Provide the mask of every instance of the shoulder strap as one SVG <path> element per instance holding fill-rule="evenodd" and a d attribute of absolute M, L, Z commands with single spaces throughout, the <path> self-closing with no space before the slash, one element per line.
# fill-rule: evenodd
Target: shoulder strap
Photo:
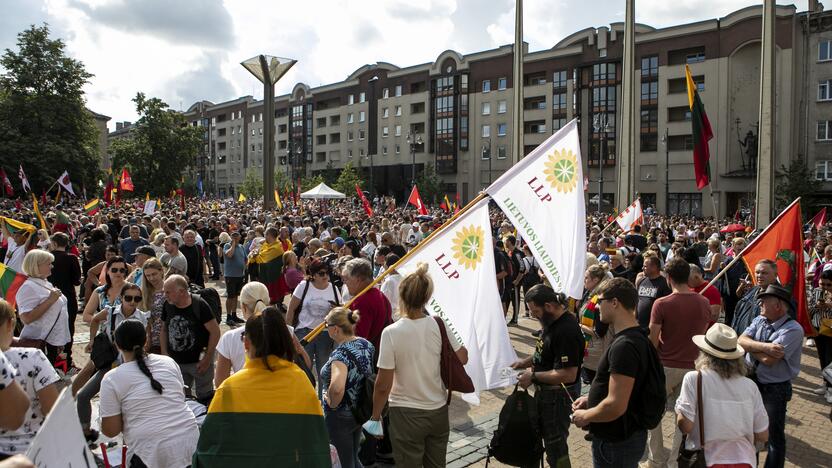
<path fill-rule="evenodd" d="M 697 371 L 697 409 L 699 430 L 700 442 L 700 447 L 704 449 L 705 442 L 704 427 L 704 416 L 702 394 L 702 376 L 701 371 Z"/>
<path fill-rule="evenodd" d="M 191 309 L 194 316 L 194 317 L 198 318 L 199 317 L 199 313 L 197 307 L 197 302 L 200 297 L 199 295 L 192 293 L 190 293 L 190 295 L 192 300 Z"/>
<path fill-rule="evenodd" d="M 114 307 L 110 307 L 109 309 L 110 325 L 110 337 L 109 337 L 114 343 L 114 336 L 115 320 Z"/>
<path fill-rule="evenodd" d="M 340 305 L 341 303 L 338 296 L 338 291 L 334 283 L 330 281 L 333 292 L 334 300 L 334 301 L 336 305 Z"/>
<path fill-rule="evenodd" d="M 442 346 L 441 349 L 445 349 L 446 343 L 448 347 L 452 352 L 446 330 L 443 321 L 441 317 L 437 316 L 433 316 L 433 317 L 439 328 L 442 342 Z M 450 405 L 451 400 L 452 396 L 451 384 L 450 380 L 452 377 L 452 372 L 448 372 L 448 378 L 449 382 L 447 382 L 448 392 L 447 400 L 445 405 Z M 440 367 L 442 364 L 442 360 L 440 356 Z"/>
<path fill-rule="evenodd" d="M 302 295 L 300 299 L 300 304 L 298 310 L 298 314 L 303 307 L 303 303 L 307 294 L 308 290 L 310 286 L 311 280 L 306 280 L 306 282 Z"/>

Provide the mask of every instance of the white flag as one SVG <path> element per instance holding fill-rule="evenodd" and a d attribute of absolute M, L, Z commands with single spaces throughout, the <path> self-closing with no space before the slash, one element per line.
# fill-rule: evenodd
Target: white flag
<path fill-rule="evenodd" d="M 430 314 L 442 317 L 456 337 L 468 350 L 468 363 L 464 366 L 477 391 L 503 387 L 513 384 L 514 372 L 508 367 L 518 358 L 511 345 L 497 288 L 493 245 L 488 208 L 488 199 L 484 198 L 436 236 L 428 239 L 426 245 L 397 268 L 402 274 L 415 269 L 418 262 L 427 263 L 434 286 L 433 296 L 426 307 Z M 478 405 L 479 399 L 476 393 L 463 396 L 468 401 Z"/>
<path fill-rule="evenodd" d="M 584 195 L 580 185 L 584 179 L 577 126 L 577 120 L 573 120 L 545 141 L 485 190 L 503 211 L 529 246 L 531 251 L 553 288 L 575 298 L 580 298 L 583 292 L 583 282 L 586 257 L 585 206 Z"/>
<path fill-rule="evenodd" d="M 62 175 L 57 181 L 62 187 L 74 196 L 75 194 L 69 176 L 68 171 L 65 171 Z"/>
<path fill-rule="evenodd" d="M 632 231 L 635 224 L 643 224 L 643 211 L 640 203 L 640 199 L 636 199 L 629 207 L 619 214 L 615 221 L 625 233 Z"/>
<path fill-rule="evenodd" d="M 19 172 L 18 174 L 21 181 L 22 186 L 25 192 L 30 192 L 31 188 L 27 178 L 25 174 L 21 164 L 20 166 L 19 164 Z"/>
<path fill-rule="evenodd" d="M 155 213 L 156 209 L 156 200 L 147 200 L 144 204 L 143 209 L 143 213 L 148 215 L 152 215 Z"/>
<path fill-rule="evenodd" d="M 38 467 L 56 466 L 75 467 L 96 467 L 96 462 L 85 441 L 71 389 L 64 388 L 31 443 L 25 455 Z"/>

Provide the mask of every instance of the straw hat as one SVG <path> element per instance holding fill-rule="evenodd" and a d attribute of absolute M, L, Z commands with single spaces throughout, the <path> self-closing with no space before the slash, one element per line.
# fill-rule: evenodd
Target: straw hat
<path fill-rule="evenodd" d="M 706 335 L 696 335 L 692 337 L 692 341 L 704 352 L 718 358 L 730 360 L 740 358 L 745 354 L 745 350 L 738 344 L 738 338 L 736 332 L 730 327 L 724 324 L 716 323 L 707 330 Z"/>

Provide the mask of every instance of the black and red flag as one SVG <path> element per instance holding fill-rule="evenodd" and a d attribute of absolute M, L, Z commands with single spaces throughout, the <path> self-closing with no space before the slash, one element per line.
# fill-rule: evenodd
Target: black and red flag
<path fill-rule="evenodd" d="M 688 64 L 685 68 L 689 106 L 691 113 L 692 131 L 692 135 L 694 147 L 693 151 L 695 175 L 697 188 L 701 190 L 710 183 L 709 152 L 708 142 L 713 136 L 712 129 L 699 95 L 696 84 L 693 79 Z"/>

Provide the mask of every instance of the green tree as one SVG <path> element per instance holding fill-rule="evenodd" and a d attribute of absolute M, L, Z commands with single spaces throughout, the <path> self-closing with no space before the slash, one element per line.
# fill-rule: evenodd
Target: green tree
<path fill-rule="evenodd" d="M 364 183 L 357 170 L 352 166 L 352 162 L 347 162 L 343 169 L 342 169 L 335 182 L 333 188 L 338 191 L 350 196 L 355 194 L 355 186 L 358 185 L 363 187 Z"/>
<path fill-rule="evenodd" d="M 114 141 L 111 147 L 114 168 L 128 167 L 137 192 L 167 193 L 181 185 L 181 174 L 196 161 L 196 156 L 202 144 L 203 128 L 188 125 L 182 114 L 169 110 L 168 105 L 158 98 L 148 98 L 140 91 L 133 100 L 140 117 L 128 138 Z"/>
<path fill-rule="evenodd" d="M 303 177 L 301 180 L 301 191 L 307 191 L 311 189 L 324 182 L 323 176 L 319 174 L 312 177 Z"/>
<path fill-rule="evenodd" d="M 81 185 L 93 191 L 101 174 L 97 129 L 92 115 L 85 107 L 83 87 L 93 75 L 87 72 L 82 62 L 65 56 L 65 45 L 62 40 L 50 38 L 49 28 L 45 23 L 42 27 L 33 26 L 17 34 L 17 51 L 6 49 L 0 61 L 0 66 L 4 71 L 0 78 L 0 152 L 9 164 L 5 166 L 6 172 L 17 173 L 18 163 L 23 166 L 33 190 L 38 192 L 49 187 L 67 169 L 74 184 L 76 194 L 81 194 Z"/>
<path fill-rule="evenodd" d="M 248 170 L 246 176 L 243 182 L 238 188 L 238 192 L 244 194 L 249 199 L 259 199 L 263 197 L 264 186 L 262 177 L 258 170 Z"/>
<path fill-rule="evenodd" d="M 425 203 L 434 204 L 441 198 L 444 192 L 442 181 L 436 173 L 434 165 L 428 161 L 425 166 L 424 171 L 417 175 L 416 182 L 419 193 Z"/>
<path fill-rule="evenodd" d="M 816 179 L 814 173 L 801 159 L 791 161 L 790 167 L 782 166 L 779 175 L 778 173 L 779 180 L 776 186 L 775 210 L 777 214 L 797 198 L 801 197 L 801 207 L 804 217 L 812 216 L 815 206 L 815 202 L 814 198 L 821 187 L 821 182 Z"/>

